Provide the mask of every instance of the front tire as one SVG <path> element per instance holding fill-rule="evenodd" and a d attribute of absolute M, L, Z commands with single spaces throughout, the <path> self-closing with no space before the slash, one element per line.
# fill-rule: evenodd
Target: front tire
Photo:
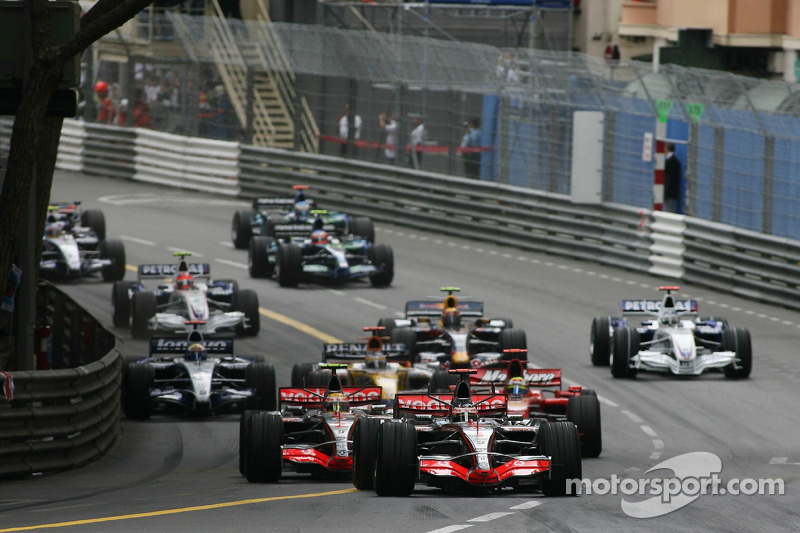
<path fill-rule="evenodd" d="M 281 244 L 278 249 L 277 260 L 277 279 L 281 287 L 296 287 L 299 283 L 302 272 L 302 253 L 301 248 L 294 244 L 288 243 L 286 244 Z"/>
<path fill-rule="evenodd" d="M 591 361 L 594 366 L 608 366 L 610 363 L 610 354 L 611 342 L 609 333 L 610 323 L 608 317 L 598 316 L 593 319 L 590 336 L 590 349 Z"/>
<path fill-rule="evenodd" d="M 567 481 L 571 479 L 582 479 L 582 471 L 578 430 L 572 422 L 564 421 L 558 421 L 544 424 L 540 427 L 539 440 L 543 454 L 551 457 L 549 479 L 544 480 L 542 484 L 542 491 L 545 496 L 567 496 Z"/>
<path fill-rule="evenodd" d="M 113 325 L 116 327 L 129 327 L 131 315 L 131 301 L 129 293 L 129 283 L 120 281 L 116 281 L 113 285 L 112 290 L 112 305 Z"/>
<path fill-rule="evenodd" d="M 111 265 L 103 267 L 101 271 L 104 281 L 120 281 L 124 278 L 126 269 L 126 259 L 124 245 L 122 241 L 118 239 L 107 239 L 100 242 L 99 253 L 100 259 L 111 259 Z"/>
<path fill-rule="evenodd" d="M 354 235 L 363 239 L 373 244 L 375 240 L 375 233 L 373 221 L 367 217 L 354 217 L 351 222 L 350 228 L 350 232 Z"/>
<path fill-rule="evenodd" d="M 377 438 L 377 449 L 374 487 L 378 496 L 409 496 L 413 491 L 419 469 L 418 462 L 418 444 L 416 431 L 413 424 L 404 422 L 387 422 L 380 425 Z"/>
<path fill-rule="evenodd" d="M 506 361 L 515 359 L 522 360 L 527 360 L 527 343 L 525 330 L 519 329 L 504 329 L 500 331 L 498 345 L 499 343 L 499 351 L 503 354 L 501 359 Z M 504 353 L 506 349 L 507 351 L 512 349 L 517 350 L 525 350 L 524 352 Z"/>
<path fill-rule="evenodd" d="M 393 250 L 389 245 L 381 243 L 371 246 L 368 251 L 368 257 L 370 261 L 379 271 L 370 276 L 370 281 L 374 287 L 383 287 L 388 286 L 392 283 L 394 275 L 394 267 Z"/>
<path fill-rule="evenodd" d="M 96 209 L 87 209 L 81 213 L 81 225 L 92 229 L 100 241 L 106 240 L 106 225 L 103 211 Z"/>
<path fill-rule="evenodd" d="M 240 249 L 246 249 L 252 237 L 252 226 L 253 212 L 250 210 L 240 210 L 235 213 L 232 221 L 231 236 L 235 248 Z"/>
<path fill-rule="evenodd" d="M 637 373 L 637 369 L 631 366 L 632 359 L 639 351 L 640 340 L 639 339 L 639 334 L 635 329 L 628 327 L 619 327 L 614 330 L 614 347 L 610 363 L 612 376 L 615 378 L 634 378 Z"/>
<path fill-rule="evenodd" d="M 274 241 L 271 237 L 255 236 L 250 241 L 248 251 L 248 265 L 250 276 L 258 278 L 262 277 L 267 278 L 273 275 L 275 265 L 269 262 L 269 251 L 272 246 Z"/>
<path fill-rule="evenodd" d="M 305 363 L 297 363 L 293 365 L 291 373 L 291 387 L 305 387 L 311 373 L 315 367 L 314 363 L 303 362 Z"/>
<path fill-rule="evenodd" d="M 752 348 L 750 335 L 747 329 L 739 327 L 723 330 L 722 341 L 722 346 L 724 350 L 732 351 L 736 353 L 736 362 L 738 368 L 732 364 L 724 368 L 724 372 L 726 377 L 734 379 L 744 379 L 749 377 L 752 370 Z"/>
<path fill-rule="evenodd" d="M 377 434 L 382 422 L 379 419 L 364 417 L 360 417 L 355 424 L 353 438 L 354 486 L 360 490 L 374 490 L 374 479 L 377 456 Z"/>
<path fill-rule="evenodd" d="M 244 313 L 247 320 L 247 328 L 242 324 L 238 324 L 235 328 L 237 335 L 246 336 L 254 336 L 258 334 L 260 330 L 260 319 L 258 297 L 256 292 L 251 289 L 238 290 L 234 300 L 235 309 Z"/>
<path fill-rule="evenodd" d="M 155 382 L 155 373 L 154 368 L 145 362 L 132 362 L 125 367 L 125 371 L 123 377 L 123 381 L 125 389 L 123 396 L 123 411 L 127 418 L 131 419 L 140 420 L 148 419 L 151 415 L 152 411 L 152 405 L 150 397 L 150 391 Z"/>
<path fill-rule="evenodd" d="M 282 473 L 283 460 L 282 455 L 283 427 L 282 419 L 278 413 L 264 412 L 254 412 L 250 417 L 244 431 L 245 445 L 244 469 L 246 478 L 249 482 L 260 483 L 274 483 L 279 481 Z"/>
<path fill-rule="evenodd" d="M 138 291 L 133 293 L 131 304 L 132 317 L 131 328 L 132 337 L 138 339 L 145 339 L 149 334 L 149 330 L 148 321 L 156 314 L 157 306 L 157 299 L 155 294 L 151 291 Z"/>

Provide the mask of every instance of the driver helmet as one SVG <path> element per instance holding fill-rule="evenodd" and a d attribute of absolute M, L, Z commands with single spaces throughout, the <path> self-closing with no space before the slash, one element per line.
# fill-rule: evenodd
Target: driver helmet
<path fill-rule="evenodd" d="M 454 308 L 448 308 L 443 311 L 442 320 L 442 326 L 449 329 L 454 328 L 459 328 L 461 325 L 461 319 L 460 314 L 458 310 Z"/>
<path fill-rule="evenodd" d="M 386 368 L 387 364 L 387 358 L 385 354 L 380 352 L 368 352 L 365 357 L 365 367 L 370 368 L 381 369 Z"/>
<path fill-rule="evenodd" d="M 451 408 L 450 418 L 451 422 L 478 422 L 478 408 L 473 404 L 465 404 L 463 405 Z"/>
<path fill-rule="evenodd" d="M 323 404 L 323 409 L 325 412 L 342 413 L 350 412 L 350 402 L 346 395 L 340 392 L 333 392 L 325 397 Z"/>
<path fill-rule="evenodd" d="M 185 357 L 186 360 L 191 361 L 197 361 L 206 359 L 206 354 L 205 349 L 203 345 L 199 343 L 192 343 L 189 347 Z"/>
<path fill-rule="evenodd" d="M 330 241 L 330 237 L 325 231 L 321 230 L 317 230 L 311 233 L 311 240 L 312 244 L 317 245 L 327 245 Z"/>
<path fill-rule="evenodd" d="M 294 208 L 294 214 L 297 220 L 304 221 L 306 220 L 309 214 L 310 210 L 310 204 L 307 200 L 303 199 L 295 203 Z"/>
<path fill-rule="evenodd" d="M 506 388 L 508 393 L 509 397 L 516 398 L 524 397 L 527 393 L 528 389 L 528 386 L 523 377 L 514 377 L 509 380 Z"/>
<path fill-rule="evenodd" d="M 178 290 L 188 290 L 193 288 L 193 279 L 191 275 L 187 272 L 181 272 L 176 279 L 175 288 Z"/>

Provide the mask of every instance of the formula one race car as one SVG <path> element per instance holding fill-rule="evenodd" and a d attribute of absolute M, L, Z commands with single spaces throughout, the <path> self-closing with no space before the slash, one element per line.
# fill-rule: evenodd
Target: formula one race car
<path fill-rule="evenodd" d="M 324 364 L 308 363 L 297 363 L 292 368 L 292 386 L 316 386 L 328 384 L 330 372 L 322 367 L 335 362 L 341 365 L 337 373 L 342 383 L 354 386 L 377 386 L 382 388 L 382 401 L 389 406 L 393 401 L 397 391 L 427 391 L 431 374 L 430 370 L 414 368 L 406 344 L 385 342 L 386 338 L 379 336 L 385 328 L 379 327 L 364 327 L 363 331 L 371 331 L 372 335 L 363 342 L 350 343 L 324 344 L 322 358 Z"/>
<path fill-rule="evenodd" d="M 394 420 L 381 423 L 362 422 L 354 440 L 355 486 L 360 489 L 369 489 L 369 473 L 374 472 L 373 486 L 378 496 L 409 496 L 417 482 L 448 490 L 495 490 L 507 487 L 538 489 L 546 495 L 564 495 L 567 490 L 567 480 L 581 478 L 582 472 L 578 433 L 574 424 L 567 421 L 549 421 L 545 418 L 531 418 L 524 420 L 519 416 L 508 416 L 507 397 L 504 393 L 479 393 L 471 391 L 465 377 L 476 370 L 450 370 L 463 376 L 450 394 L 398 394 L 395 401 Z"/>
<path fill-rule="evenodd" d="M 452 294 L 461 290 L 456 287 L 441 287 L 441 291 L 449 293 L 443 300 L 423 300 L 407 301 L 405 308 L 405 319 L 381 318 L 378 325 L 386 328 L 393 342 L 401 342 L 409 345 L 418 364 L 428 365 L 431 369 L 442 368 L 476 367 L 505 359 L 504 351 L 511 349 L 527 349 L 525 330 L 514 329 L 511 319 L 503 318 L 488 319 L 483 316 L 483 302 L 459 300 Z"/>
<path fill-rule="evenodd" d="M 126 265 L 125 252 L 123 242 L 117 239 L 106 239 L 105 234 L 106 230 L 103 212 L 99 210 L 79 210 L 80 202 L 50 204 L 48 208 L 40 265 L 41 276 L 62 279 L 78 278 L 100 272 L 104 281 L 116 281 L 124 278 Z"/>
<path fill-rule="evenodd" d="M 116 282 L 112 294 L 113 322 L 116 327 L 126 327 L 130 321 L 133 338 L 145 338 L 150 331 L 185 331 L 186 321 L 202 321 L 201 334 L 211 334 L 221 330 L 232 329 L 239 335 L 256 335 L 260 328 L 258 296 L 254 290 L 238 288 L 238 284 L 231 280 L 210 280 L 210 265 L 206 263 L 187 263 L 185 259 L 191 252 L 174 252 L 179 259 L 178 264 L 150 264 L 138 266 L 138 282 Z M 147 279 L 162 279 L 155 290 L 148 290 L 143 282 Z"/>
<path fill-rule="evenodd" d="M 269 237 L 256 236 L 249 242 L 248 261 L 250 274 L 254 277 L 275 277 L 282 287 L 295 287 L 301 282 L 313 281 L 339 283 L 368 277 L 374 287 L 390 286 L 394 276 L 393 250 L 386 244 L 374 244 L 363 238 L 350 236 L 337 238 L 326 231 L 320 218 L 312 225 L 283 224 L 274 227 L 273 236 Z"/>
<path fill-rule="evenodd" d="M 546 418 L 551 421 L 567 420 L 575 424 L 578 430 L 583 457 L 598 457 L 602 450 L 602 431 L 600 419 L 600 404 L 595 391 L 577 386 L 571 386 L 566 389 L 562 389 L 561 369 L 542 369 L 529 366 L 528 361 L 515 359 L 507 362 L 501 362 L 477 369 L 475 373 L 469 376 L 470 385 L 475 392 L 494 388 L 505 390 L 508 396 L 508 413 L 521 415 L 525 419 L 536 417 Z M 522 351 L 510 350 L 510 355 L 517 355 Z"/>
<path fill-rule="evenodd" d="M 351 477 L 353 473 L 352 443 L 354 426 L 357 421 L 367 417 L 374 418 L 376 423 L 388 419 L 385 408 L 380 402 L 381 392 L 380 387 L 344 387 L 334 373 L 326 387 L 291 387 L 279 389 L 280 410 L 276 412 L 250 411 L 244 413 L 240 422 L 240 472 L 251 482 L 276 482 L 280 480 L 284 466 L 288 466 L 300 473 L 310 473 L 314 476 L 335 475 Z"/>
<path fill-rule="evenodd" d="M 137 419 L 149 418 L 153 410 L 160 407 L 201 415 L 206 415 L 251 409 L 276 409 L 275 369 L 272 365 L 263 361 L 260 356 L 234 356 L 233 339 L 225 338 L 204 339 L 200 331 L 202 322 L 189 322 L 187 327 L 198 328 L 185 337 L 154 337 L 150 339 L 150 352 L 148 357 L 127 359 L 123 369 L 123 410 L 128 418 Z"/>
<path fill-rule="evenodd" d="M 308 226 L 313 222 L 314 216 L 310 213 L 316 209 L 316 202 L 306 196 L 307 185 L 296 185 L 292 187 L 297 193 L 291 198 L 254 198 L 251 210 L 240 210 L 235 213 L 232 222 L 232 242 L 237 249 L 247 249 L 253 235 L 276 238 L 274 227 L 287 224 L 296 225 L 306 225 L 308 234 Z M 374 242 L 375 233 L 372 220 L 366 217 L 355 217 L 336 211 L 321 211 L 321 218 L 328 232 L 339 237 L 356 236 L 371 243 Z"/>
<path fill-rule="evenodd" d="M 698 303 L 693 300 L 677 300 L 673 294 L 680 289 L 676 286 L 662 286 L 658 289 L 665 292 L 662 300 L 622 300 L 622 317 L 594 317 L 590 339 L 590 353 L 593 364 L 597 366 L 610 364 L 613 377 L 635 377 L 639 370 L 686 375 L 698 375 L 708 370 L 722 370 L 728 378 L 748 378 L 752 368 L 752 351 L 750 335 L 748 329 L 729 326 L 726 320 L 716 317 L 697 318 Z M 631 316 L 651 317 L 636 327 L 629 327 L 627 319 Z"/>

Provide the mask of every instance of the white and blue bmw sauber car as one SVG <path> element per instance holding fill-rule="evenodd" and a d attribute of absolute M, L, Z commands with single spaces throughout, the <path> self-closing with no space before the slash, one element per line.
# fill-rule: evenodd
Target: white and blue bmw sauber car
<path fill-rule="evenodd" d="M 594 317 L 590 338 L 590 352 L 592 363 L 596 366 L 610 366 L 613 377 L 635 377 L 638 371 L 650 371 L 683 375 L 699 375 L 709 370 L 721 370 L 730 378 L 748 378 L 752 368 L 752 350 L 749 330 L 739 327 L 730 327 L 726 320 L 716 317 L 697 318 L 697 302 L 693 300 L 677 300 L 672 293 L 680 289 L 676 286 L 663 286 L 658 289 L 666 292 L 661 300 L 622 300 L 622 317 Z M 627 319 L 631 316 L 648 317 L 637 327 L 630 327 Z"/>

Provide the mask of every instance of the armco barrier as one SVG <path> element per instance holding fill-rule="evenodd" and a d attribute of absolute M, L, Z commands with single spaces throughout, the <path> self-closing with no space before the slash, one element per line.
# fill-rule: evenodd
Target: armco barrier
<path fill-rule="evenodd" d="M 41 300 L 53 322 L 52 352 L 54 362 L 77 362 L 80 366 L 47 370 L 7 372 L 13 381 L 12 400 L 0 401 L 0 478 L 19 477 L 35 473 L 63 470 L 84 464 L 98 458 L 120 438 L 120 387 L 122 358 L 116 347 L 116 338 L 95 319 L 59 290 L 47 284 L 38 286 Z"/>
<path fill-rule="evenodd" d="M 182 170 L 161 183 L 250 199 L 262 195 L 287 195 L 291 184 L 307 183 L 323 206 L 412 227 L 594 261 L 648 273 L 672 280 L 682 280 L 800 310 L 797 261 L 800 257 L 800 242 L 768 236 L 698 219 L 615 204 L 573 204 L 569 196 L 439 174 L 428 173 L 336 157 L 263 148 L 219 142 L 219 150 L 197 149 L 201 144 L 215 141 L 170 135 L 159 137 L 159 143 L 147 142 L 153 132 L 95 125 L 82 127 L 67 119 L 62 134 L 59 168 L 82 168 L 84 173 L 152 181 L 153 170 L 133 162 L 133 154 L 146 154 L 152 167 L 161 157 L 168 160 L 177 153 L 191 154 L 184 159 Z M 116 160 L 111 169 L 127 169 L 110 172 L 99 161 Z M 76 146 L 83 142 L 82 162 L 76 160 Z M 218 171 L 221 164 L 225 170 L 214 179 L 208 177 Z M 110 140 L 96 141 L 93 137 L 106 134 Z M 130 167 L 136 170 L 132 176 L 125 174 Z M 217 162 L 211 163 L 203 159 L 210 156 Z M 216 168 L 210 173 L 198 169 Z"/>

